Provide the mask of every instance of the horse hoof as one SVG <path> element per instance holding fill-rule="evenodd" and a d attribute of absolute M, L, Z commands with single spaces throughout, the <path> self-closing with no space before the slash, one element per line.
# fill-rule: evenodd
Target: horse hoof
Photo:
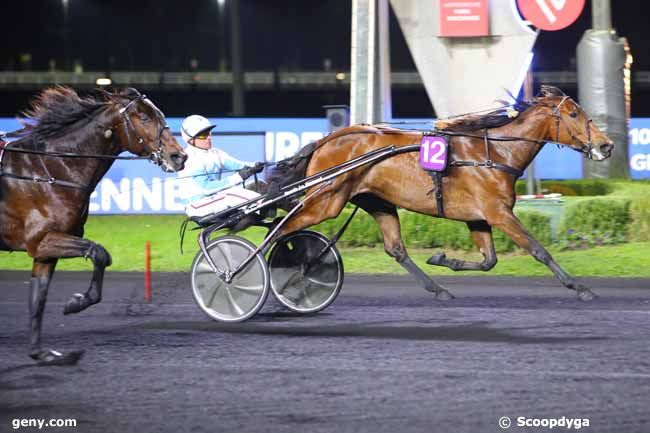
<path fill-rule="evenodd" d="M 430 265 L 436 265 L 441 266 L 441 263 L 445 260 L 446 256 L 447 255 L 443 252 L 438 252 L 430 257 L 427 261 L 426 263 Z"/>
<path fill-rule="evenodd" d="M 598 297 L 597 295 L 590 290 L 586 288 L 578 290 L 577 295 L 578 299 L 586 302 L 591 301 Z"/>
<path fill-rule="evenodd" d="M 442 289 L 437 292 L 435 296 L 437 300 L 444 301 L 448 301 L 452 299 L 454 299 L 454 297 L 450 292 L 445 289 Z"/>
<path fill-rule="evenodd" d="M 40 353 L 29 355 L 35 360 L 39 366 L 71 366 L 76 365 L 83 355 L 85 351 L 73 351 L 66 353 L 62 353 L 54 350 L 38 352 Z"/>
<path fill-rule="evenodd" d="M 77 313 L 81 311 L 87 307 L 88 303 L 86 298 L 84 294 L 75 293 L 72 297 L 64 306 L 63 314 L 65 315 L 73 313 Z"/>

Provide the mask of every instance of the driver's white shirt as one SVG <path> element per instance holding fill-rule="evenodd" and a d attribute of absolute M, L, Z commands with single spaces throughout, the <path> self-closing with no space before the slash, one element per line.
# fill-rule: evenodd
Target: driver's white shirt
<path fill-rule="evenodd" d="M 178 172 L 180 184 L 180 190 L 186 213 L 190 216 L 201 216 L 220 211 L 228 207 L 235 206 L 258 196 L 258 194 L 243 187 L 243 181 L 237 171 L 245 166 L 251 166 L 255 163 L 241 161 L 214 147 L 207 150 L 188 145 L 185 150 L 188 156 L 184 169 Z"/>

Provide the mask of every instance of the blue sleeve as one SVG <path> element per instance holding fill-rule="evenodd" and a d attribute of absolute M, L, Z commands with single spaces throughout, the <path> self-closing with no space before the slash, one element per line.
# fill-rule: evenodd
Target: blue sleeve
<path fill-rule="evenodd" d="M 228 155 L 224 153 L 221 155 L 225 170 L 238 170 L 246 166 L 252 166 L 255 164 L 253 163 L 239 160 Z"/>
<path fill-rule="evenodd" d="M 238 168 L 227 168 L 225 164 L 223 168 L 216 162 L 207 166 L 201 166 L 200 170 L 190 173 L 194 186 L 194 190 L 192 194 L 195 198 L 198 196 L 206 196 L 239 183 L 243 181 L 236 171 Z"/>

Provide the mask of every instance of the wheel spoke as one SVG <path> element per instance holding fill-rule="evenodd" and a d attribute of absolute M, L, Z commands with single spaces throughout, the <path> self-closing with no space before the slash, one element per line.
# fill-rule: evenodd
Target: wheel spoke
<path fill-rule="evenodd" d="M 226 236 L 213 240 L 207 247 L 207 257 L 198 251 L 192 271 L 192 288 L 195 300 L 206 314 L 216 320 L 229 322 L 245 320 L 260 308 L 268 290 L 268 271 L 265 267 L 267 263 L 262 256 L 252 255 L 256 248 L 244 239 L 233 236 Z M 250 257 L 251 259 L 247 266 L 239 270 L 233 277 L 232 272 Z M 215 275 L 208 259 L 212 261 L 219 271 L 219 275 Z M 226 275 L 232 278 L 227 284 L 224 280 Z"/>
<path fill-rule="evenodd" d="M 244 316 L 245 312 L 239 306 L 235 301 L 229 289 L 227 288 L 226 287 L 226 292 L 229 306 L 231 310 L 232 311 L 239 317 Z"/>
<path fill-rule="evenodd" d="M 301 286 L 298 291 L 300 296 L 291 300 L 297 305 L 301 305 L 299 306 L 310 308 L 314 306 L 314 302 L 310 299 L 309 294 L 304 285 L 301 285 Z"/>
<path fill-rule="evenodd" d="M 335 248 L 329 245 L 329 240 L 316 233 L 304 232 L 299 232 L 288 236 L 283 242 L 278 243 L 269 258 L 269 262 L 273 292 L 280 302 L 292 310 L 300 312 L 317 311 L 326 307 L 332 302 L 338 293 L 341 284 L 340 273 L 342 264 L 339 259 Z"/>
<path fill-rule="evenodd" d="M 196 267 L 195 274 L 197 275 L 201 275 L 210 273 L 214 273 L 207 260 L 206 260 L 199 262 L 199 263 Z"/>
<path fill-rule="evenodd" d="M 280 288 L 276 291 L 281 294 L 282 293 L 289 287 L 297 286 L 303 279 L 303 277 L 300 271 L 295 271 L 287 278 L 281 288 Z"/>
<path fill-rule="evenodd" d="M 330 282 L 317 279 L 313 277 L 307 277 L 307 280 L 317 285 L 322 286 L 331 287 L 335 287 L 337 284 L 337 282 Z"/>
<path fill-rule="evenodd" d="M 205 305 L 207 307 L 211 307 L 212 309 L 212 305 L 221 285 L 218 281 L 212 288 L 207 290 L 211 290 L 211 294 L 210 297 L 209 302 L 206 302 Z"/>
<path fill-rule="evenodd" d="M 234 257 L 233 256 L 233 251 L 231 247 L 230 243 L 225 242 L 217 244 L 214 250 L 219 252 L 223 258 L 226 265 L 226 270 L 233 270 L 235 267 L 232 265 Z"/>
<path fill-rule="evenodd" d="M 243 292 L 247 294 L 254 294 L 256 295 L 260 293 L 263 289 L 263 287 L 259 285 L 238 285 L 234 284 L 230 286 L 231 289 L 235 289 L 239 291 Z"/>

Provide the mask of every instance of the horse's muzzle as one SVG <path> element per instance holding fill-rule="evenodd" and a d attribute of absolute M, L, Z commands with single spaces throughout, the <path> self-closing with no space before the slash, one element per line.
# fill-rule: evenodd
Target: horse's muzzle
<path fill-rule="evenodd" d="M 182 152 L 176 152 L 171 154 L 170 155 L 170 159 L 174 165 L 175 170 L 178 171 L 182 170 L 187 159 L 187 154 L 186 154 Z"/>
<path fill-rule="evenodd" d="M 600 145 L 589 145 L 588 148 L 587 156 L 591 159 L 595 161 L 601 161 L 606 159 L 610 157 L 614 146 L 610 142 Z"/>
<path fill-rule="evenodd" d="M 609 158 L 612 154 L 612 153 L 614 146 L 612 143 L 606 143 L 608 144 L 601 145 L 600 148 L 601 153 L 606 157 L 604 158 Z"/>

